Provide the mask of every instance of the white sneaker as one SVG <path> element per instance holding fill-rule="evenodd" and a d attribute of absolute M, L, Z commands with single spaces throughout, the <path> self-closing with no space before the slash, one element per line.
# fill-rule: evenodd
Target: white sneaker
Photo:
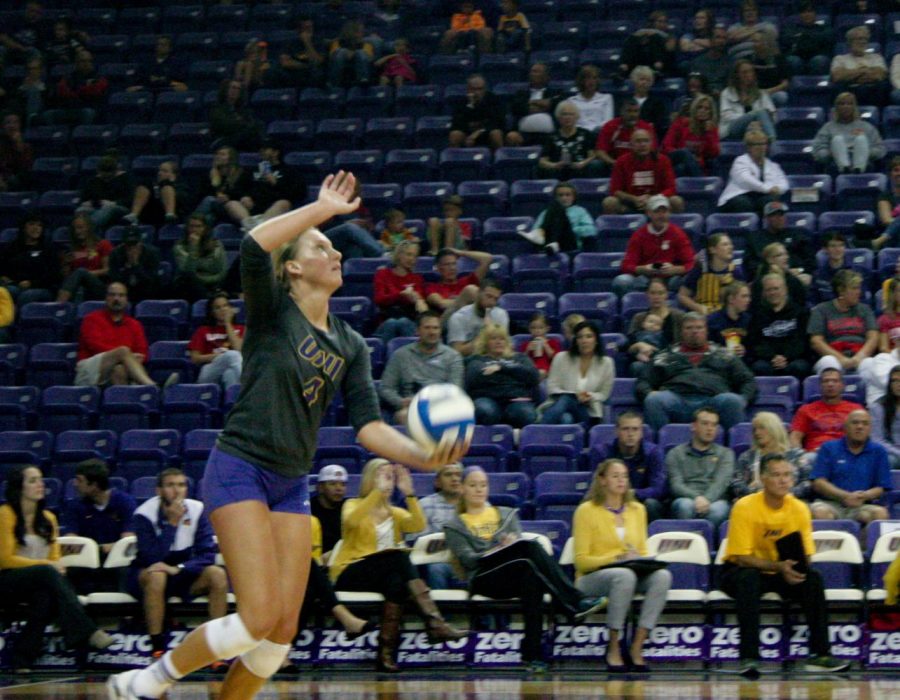
<path fill-rule="evenodd" d="M 144 700 L 132 691 L 131 687 L 135 676 L 140 672 L 140 668 L 127 671 L 109 676 L 107 680 L 106 685 L 108 700 Z"/>

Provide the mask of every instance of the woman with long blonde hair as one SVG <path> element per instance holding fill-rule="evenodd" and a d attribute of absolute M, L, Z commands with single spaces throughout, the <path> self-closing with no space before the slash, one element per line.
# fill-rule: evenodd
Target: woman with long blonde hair
<path fill-rule="evenodd" d="M 690 102 L 689 115 L 676 118 L 667 132 L 661 146 L 662 152 L 669 156 L 677 175 L 695 177 L 709 175 L 720 152 L 720 146 L 716 108 L 712 97 L 701 93 Z"/>
<path fill-rule="evenodd" d="M 752 443 L 750 448 L 742 453 L 738 459 L 731 487 L 732 496 L 734 500 L 758 491 L 763 487 L 760 478 L 760 462 L 767 454 L 782 454 L 794 469 L 794 495 L 803 500 L 812 495 L 810 478 L 811 466 L 803 448 L 791 448 L 787 431 L 780 417 L 771 412 L 760 412 L 755 415 L 752 421 Z"/>

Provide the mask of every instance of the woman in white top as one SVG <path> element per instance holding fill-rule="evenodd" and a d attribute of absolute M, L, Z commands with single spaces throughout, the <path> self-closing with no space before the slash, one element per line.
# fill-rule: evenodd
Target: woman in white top
<path fill-rule="evenodd" d="M 597 327 L 591 321 L 583 321 L 574 328 L 574 342 L 568 352 L 560 352 L 554 356 L 547 379 L 548 401 L 542 405 L 541 423 L 550 424 L 596 423 L 603 417 L 603 404 L 610 395 L 615 377 L 615 368 L 612 359 L 606 356 Z"/>
<path fill-rule="evenodd" d="M 748 130 L 743 138 L 747 153 L 736 158 L 731 167 L 727 184 L 718 201 L 718 206 L 721 211 L 730 213 L 753 212 L 762 217 L 764 206 L 770 202 L 779 200 L 790 189 L 785 173 L 777 163 L 767 158 L 768 138 L 761 130 Z"/>
<path fill-rule="evenodd" d="M 614 102 L 611 94 L 597 92 L 600 81 L 600 71 L 595 65 L 584 65 L 579 70 L 576 76 L 575 82 L 578 92 L 567 99 L 576 105 L 579 111 L 579 118 L 576 126 L 596 133 L 608 121 L 614 118 Z"/>
<path fill-rule="evenodd" d="M 769 94 L 758 86 L 756 72 L 752 63 L 747 60 L 739 60 L 734 63 L 729 79 L 729 85 L 722 92 L 720 98 L 719 134 L 722 139 L 741 139 L 753 123 L 773 141 L 776 137 L 772 116 L 775 111 L 775 106 Z"/>

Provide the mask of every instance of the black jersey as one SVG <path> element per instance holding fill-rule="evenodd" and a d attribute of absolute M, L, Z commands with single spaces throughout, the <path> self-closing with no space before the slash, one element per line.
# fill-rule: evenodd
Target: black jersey
<path fill-rule="evenodd" d="M 241 391 L 217 443 L 225 452 L 283 476 L 292 477 L 308 474 L 312 465 L 320 422 L 336 392 L 341 390 L 353 426 L 358 430 L 370 422 L 381 419 L 377 396 L 371 376 L 368 348 L 361 336 L 333 314 L 328 317 L 330 332 L 323 332 L 309 322 L 289 295 L 275 280 L 270 257 L 251 236 L 246 236 L 241 245 L 241 270 L 247 317 L 245 337 L 242 349 L 243 363 Z"/>

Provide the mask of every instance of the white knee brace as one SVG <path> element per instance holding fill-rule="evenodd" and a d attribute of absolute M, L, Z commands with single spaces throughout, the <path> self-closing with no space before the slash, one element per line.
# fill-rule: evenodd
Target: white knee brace
<path fill-rule="evenodd" d="M 261 642 L 251 636 L 238 613 L 235 613 L 209 621 L 204 627 L 206 640 L 209 647 L 218 659 L 229 659 L 240 655 L 256 647 Z"/>
<path fill-rule="evenodd" d="M 267 679 L 276 673 L 280 668 L 290 649 L 290 644 L 278 644 L 264 639 L 254 648 L 242 654 L 240 658 L 244 666 L 254 675 L 260 678 Z"/>

